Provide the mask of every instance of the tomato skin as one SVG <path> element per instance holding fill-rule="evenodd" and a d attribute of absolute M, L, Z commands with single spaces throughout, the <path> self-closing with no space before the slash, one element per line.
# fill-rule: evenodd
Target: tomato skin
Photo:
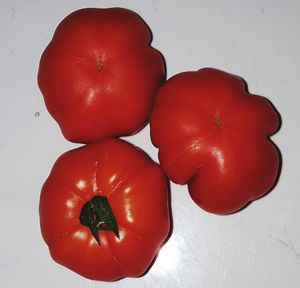
<path fill-rule="evenodd" d="M 123 8 L 111 8 L 105 9 L 87 8 L 73 12 L 59 24 L 52 39 L 41 56 L 38 74 L 38 83 L 48 111 L 58 123 L 65 138 L 73 142 L 88 143 L 99 141 L 106 138 L 129 135 L 133 134 L 144 126 L 149 117 L 156 92 L 165 79 L 165 67 L 163 58 L 159 52 L 150 46 L 151 34 L 149 29 L 140 17 L 133 12 Z"/>
<path fill-rule="evenodd" d="M 260 197 L 268 192 L 274 184 L 279 173 L 280 161 L 279 151 L 268 138 L 279 129 L 279 116 L 269 101 L 263 97 L 249 94 L 246 90 L 244 81 L 237 76 L 212 68 L 205 68 L 195 72 L 184 72 L 171 77 L 159 90 L 151 116 L 150 125 L 152 142 L 159 150 L 159 160 L 168 177 L 175 183 L 183 184 L 187 183 L 190 195 L 197 205 L 210 212 L 220 214 L 227 214 L 235 212 L 244 207 L 247 203 Z"/>
<path fill-rule="evenodd" d="M 168 199 L 168 187 L 166 177 L 161 168 L 139 149 L 122 140 L 112 139 L 89 145 L 66 152 L 55 163 L 52 170 L 41 191 L 39 211 L 40 215 L 40 225 L 43 238 L 49 247 L 52 258 L 59 263 L 87 278 L 95 280 L 111 281 L 126 277 L 137 277 L 143 274 L 152 262 L 157 252 L 169 234 L 170 226 Z M 96 241 L 88 227 L 81 224 L 79 218 L 83 205 L 95 195 L 106 196 L 109 202 L 119 228 L 119 238 L 111 231 L 98 231 L 100 245 Z"/>

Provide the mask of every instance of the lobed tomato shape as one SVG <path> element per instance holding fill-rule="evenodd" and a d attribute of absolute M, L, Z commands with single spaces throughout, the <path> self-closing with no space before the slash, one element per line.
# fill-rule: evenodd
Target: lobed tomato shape
<path fill-rule="evenodd" d="M 183 72 L 172 77 L 162 86 L 158 93 L 150 121 L 152 142 L 159 150 L 159 160 L 166 173 L 172 181 L 182 184 L 187 183 L 190 195 L 199 206 L 210 212 L 221 214 L 226 214 L 234 212 L 244 207 L 247 203 L 260 197 L 271 189 L 277 178 L 280 165 L 280 156 L 278 150 L 268 138 L 277 131 L 279 126 L 279 116 L 268 100 L 260 96 L 252 95 L 246 91 L 244 81 L 239 77 L 211 68 L 206 68 L 195 72 Z"/>
<path fill-rule="evenodd" d="M 73 142 L 86 143 L 96 142 L 105 138 L 130 135 L 138 131 L 148 120 L 157 90 L 165 79 L 165 68 L 163 59 L 160 53 L 150 46 L 151 38 L 150 31 L 142 19 L 133 12 L 123 8 L 109 8 L 105 9 L 87 8 L 73 12 L 62 21 L 58 26 L 51 41 L 41 56 L 38 74 L 38 83 L 48 110 L 58 123 L 65 138 Z"/>
<path fill-rule="evenodd" d="M 170 225 L 168 201 L 168 188 L 166 178 L 161 168 L 139 149 L 122 140 L 104 140 L 103 142 L 88 145 L 65 153 L 55 163 L 52 170 L 41 191 L 39 211 L 42 236 L 49 247 L 53 259 L 63 265 L 89 279 L 111 281 L 127 276 L 134 277 L 142 275 L 152 262 L 159 248 L 166 239 L 170 229 Z"/>

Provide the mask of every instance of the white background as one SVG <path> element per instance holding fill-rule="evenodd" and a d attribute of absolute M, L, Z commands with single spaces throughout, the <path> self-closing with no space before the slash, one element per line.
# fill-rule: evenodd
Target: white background
<path fill-rule="evenodd" d="M 0 287 L 81 287 L 202 287 L 207 288 L 252 287 L 293 288 L 300 287 L 300 178 L 299 174 L 300 150 L 300 1 L 240 1 L 94 1 L 0 1 L 0 123 Z M 250 92 L 268 97 L 279 111 L 282 117 L 282 129 L 272 138 L 281 150 L 283 161 L 281 177 L 275 189 L 266 196 L 235 215 L 217 216 L 203 211 L 194 204 L 189 197 L 185 186 L 172 185 L 172 206 L 174 227 L 172 236 L 160 252 L 152 268 L 145 276 L 135 279 L 125 279 L 112 283 L 96 282 L 85 279 L 57 264 L 52 260 L 40 235 L 38 205 L 40 189 L 57 157 L 65 151 L 78 146 L 64 140 L 57 125 L 46 110 L 36 82 L 36 77 L 40 55 L 51 38 L 57 24 L 72 11 L 85 7 L 109 7 L 114 6 L 126 7 L 135 11 L 147 22 L 153 33 L 153 45 L 163 53 L 167 66 L 168 77 L 185 70 L 194 70 L 206 66 L 215 67 L 241 76 L 247 81 Z M 127 140 L 143 148 L 157 161 L 157 150 L 151 145 L 148 125 L 143 131 Z"/>

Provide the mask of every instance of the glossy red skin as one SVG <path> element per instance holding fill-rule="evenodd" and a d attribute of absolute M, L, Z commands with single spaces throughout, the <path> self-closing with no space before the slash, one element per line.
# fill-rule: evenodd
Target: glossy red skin
<path fill-rule="evenodd" d="M 279 124 L 278 114 L 268 100 L 260 96 L 252 95 L 246 92 L 244 80 L 234 75 L 210 68 L 205 68 L 195 72 L 183 72 L 172 77 L 162 86 L 158 93 L 150 122 L 152 143 L 159 148 L 159 159 L 162 166 L 169 178 L 176 183 L 183 184 L 187 183 L 190 195 L 197 205 L 210 212 L 221 214 L 228 214 L 243 208 L 247 203 L 260 197 L 269 191 L 276 180 L 278 173 L 280 161 L 279 153 L 277 149 L 268 138 L 278 130 Z"/>
<path fill-rule="evenodd" d="M 169 233 L 170 226 L 168 202 L 168 189 L 165 175 L 159 165 L 155 163 L 141 150 L 122 140 L 105 140 L 98 144 L 91 144 L 65 153 L 56 161 L 51 172 L 42 189 L 39 208 L 40 214 L 40 225 L 43 238 L 49 247 L 52 258 L 59 263 L 87 278 L 95 280 L 111 281 L 124 277 L 136 277 L 142 275 L 152 262 L 157 252 Z M 100 246 L 96 241 L 88 227 L 80 224 L 79 219 L 82 206 L 95 195 L 107 196 L 119 228 L 120 238 L 119 240 L 112 231 L 99 231 Z"/>
<path fill-rule="evenodd" d="M 133 134 L 143 127 L 148 120 L 157 90 L 165 79 L 165 68 L 163 59 L 160 53 L 150 46 L 151 38 L 150 31 L 142 19 L 133 12 L 122 8 L 112 8 L 104 9 L 88 8 L 73 12 L 62 21 L 58 26 L 51 41 L 41 56 L 38 75 L 38 84 L 43 95 L 47 109 L 58 123 L 65 138 L 73 142 L 88 143 L 95 142 L 106 138 Z"/>

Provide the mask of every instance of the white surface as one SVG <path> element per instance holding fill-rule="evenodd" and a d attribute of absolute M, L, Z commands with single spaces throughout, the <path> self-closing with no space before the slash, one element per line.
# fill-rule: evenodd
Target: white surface
<path fill-rule="evenodd" d="M 207 288 L 252 287 L 293 288 L 300 287 L 300 179 L 299 174 L 300 148 L 300 54 L 300 1 L 174 1 L 47 1 L 2 1 L 0 5 L 0 170 L 1 179 L 0 200 L 0 287 L 125 287 L 176 287 Z M 165 55 L 169 77 L 181 71 L 197 69 L 206 66 L 216 67 L 241 76 L 248 82 L 250 92 L 268 97 L 281 113 L 283 121 L 281 130 L 273 139 L 281 150 L 283 158 L 283 169 L 278 185 L 271 193 L 240 212 L 226 217 L 209 214 L 196 207 L 189 197 L 185 186 L 172 185 L 172 204 L 174 228 L 172 236 L 160 252 L 154 265 L 146 275 L 137 279 L 125 279 L 111 283 L 89 281 L 58 265 L 51 259 L 46 246 L 42 240 L 39 229 L 38 206 L 40 188 L 57 157 L 68 149 L 78 146 L 64 140 L 57 125 L 47 112 L 36 83 L 36 74 L 40 55 L 52 36 L 53 31 L 62 18 L 74 10 L 84 7 L 123 6 L 135 11 L 150 25 L 154 38 L 153 45 Z M 150 143 L 148 125 L 143 131 L 127 140 L 141 147 L 157 161 L 157 151 Z"/>

